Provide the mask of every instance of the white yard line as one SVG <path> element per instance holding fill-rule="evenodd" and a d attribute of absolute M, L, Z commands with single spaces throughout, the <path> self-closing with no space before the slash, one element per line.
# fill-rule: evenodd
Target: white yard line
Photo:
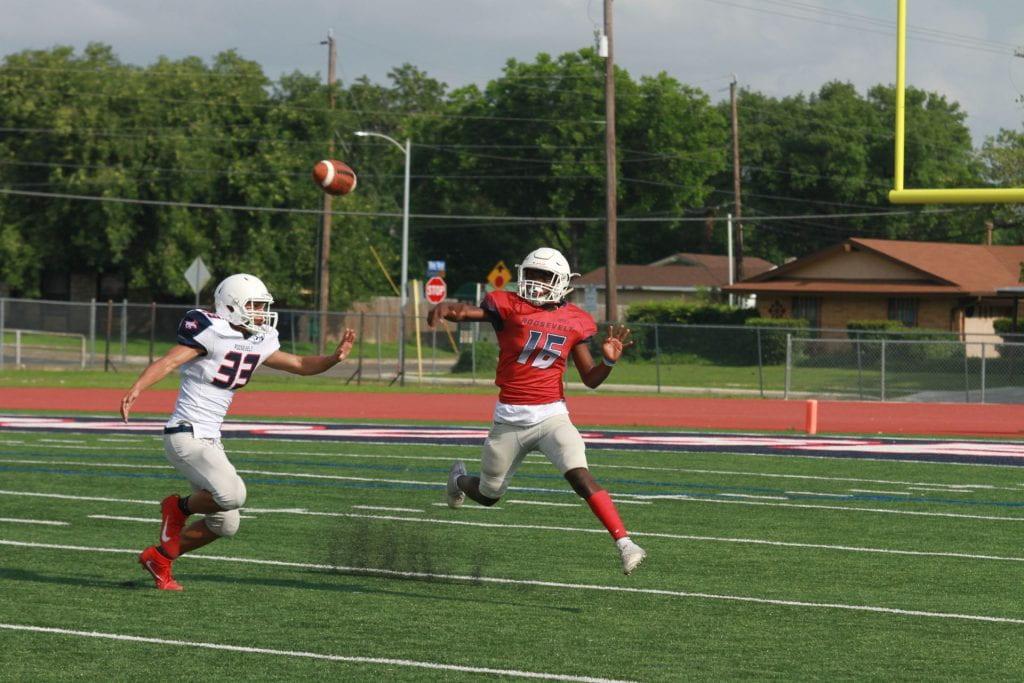
<path fill-rule="evenodd" d="M 750 544 L 792 548 L 800 548 L 897 555 L 952 558 L 974 560 L 1024 562 L 1024 557 L 1005 556 L 939 551 L 923 551 L 849 546 L 834 544 L 811 544 L 759 539 L 731 538 L 638 531 L 634 530 L 631 535 L 680 540 Z M 604 529 L 483 522 L 464 520 L 439 519 L 337 512 L 313 511 L 303 508 L 245 508 L 246 512 L 258 514 L 291 514 L 305 516 L 351 518 L 490 528 L 537 530 L 604 534 Z M 153 505 L 158 505 L 159 501 L 128 499 L 0 490 L 0 495 L 23 496 L 73 500 L 112 502 Z M 746 501 L 730 501 L 694 499 L 690 502 L 708 502 L 776 506 L 781 504 Z M 836 509 L 863 512 L 864 508 L 846 508 L 835 506 L 807 506 L 792 504 L 787 507 Z M 1024 518 L 1007 517 L 981 518 L 1003 521 L 1024 521 Z M 964 517 L 960 515 L 921 512 L 903 514 L 919 514 Z M 481 506 L 464 506 L 461 510 L 488 509 Z M 438 507 L 446 507 L 445 503 L 437 503 Z M 872 510 L 876 512 L 890 512 L 883 510 Z"/>
<path fill-rule="evenodd" d="M 507 499 L 505 503 L 512 504 L 520 504 L 540 506 L 565 507 L 580 507 L 580 504 L 576 503 L 561 503 L 545 501 L 536 501 L 517 499 Z"/>
<path fill-rule="evenodd" d="M 726 500 L 696 497 L 683 494 L 657 494 L 653 495 L 635 494 L 623 494 L 651 500 L 672 500 L 701 503 L 746 505 L 806 509 L 825 510 L 918 516 L 1000 521 L 1024 522 L 1024 516 L 1009 516 L 979 515 L 888 509 L 826 505 L 816 505 L 792 503 L 777 503 L 743 500 Z"/>
<path fill-rule="evenodd" d="M 726 500 L 694 497 L 685 495 L 663 494 L 650 495 L 638 494 L 618 494 L 644 500 L 667 500 L 683 502 L 781 507 L 800 509 L 823 510 L 934 517 L 995 521 L 1024 522 L 1024 517 L 931 512 L 828 505 L 816 505 L 793 503 L 779 503 L 743 500 Z M 133 503 L 158 505 L 160 501 L 88 496 L 5 490 L 0 489 L 0 495 L 23 496 L 76 500 Z M 303 507 L 286 510 L 275 510 L 279 512 L 293 512 L 301 514 L 307 512 Z M 546 489 L 532 489 L 549 492 L 556 490 Z M 513 487 L 509 490 L 531 490 Z M 342 513 L 308 513 L 312 514 L 344 514 Z M 468 506 L 463 509 L 475 509 Z"/>
<path fill-rule="evenodd" d="M 83 496 L 64 494 L 6 490 L 0 489 L 0 495 L 49 498 L 53 499 L 66 500 L 91 501 L 142 504 L 153 505 L 160 505 L 160 501 L 156 500 L 148 500 L 117 498 L 94 496 Z"/>
<path fill-rule="evenodd" d="M 911 496 L 914 494 L 904 491 L 886 491 L 866 489 L 851 488 L 849 491 L 857 493 L 863 493 L 883 495 Z"/>
<path fill-rule="evenodd" d="M 90 467 L 128 468 L 149 469 L 156 469 L 171 470 L 174 468 L 169 465 L 155 465 L 145 464 L 123 463 L 94 462 L 72 461 L 64 461 L 44 459 L 42 460 L 14 458 L 0 458 L 0 463 L 23 464 L 41 464 Z"/>
<path fill-rule="evenodd" d="M 423 572 L 410 572 L 364 567 L 355 567 L 197 554 L 184 556 L 178 559 L 213 561 L 353 573 L 375 576 L 446 580 L 471 583 L 486 583 L 500 585 L 527 586 L 573 590 L 661 596 L 808 608 L 865 612 L 928 618 L 961 620 L 1024 625 L 1022 618 L 927 611 L 878 606 L 776 599 L 753 596 L 719 594 L 650 588 L 589 584 L 581 584 L 535 580 Z M 28 548 L 126 554 L 137 554 L 137 549 L 121 549 L 21 542 L 0 539 L 0 545 Z"/>
<path fill-rule="evenodd" d="M 57 444 L 84 444 L 87 442 L 85 440 L 77 439 L 61 439 L 45 438 L 41 438 L 37 440 L 42 443 Z"/>
<path fill-rule="evenodd" d="M 70 526 L 68 522 L 61 521 L 43 520 L 16 518 L 0 517 L 0 523 L 14 523 L 29 524 L 53 526 Z"/>
<path fill-rule="evenodd" d="M 426 512 L 421 508 L 413 508 L 391 507 L 367 505 L 352 505 L 351 507 L 354 509 L 377 511 L 410 512 L 415 513 L 421 513 Z"/>
<path fill-rule="evenodd" d="M 759 477 L 831 482 L 894 485 L 914 485 L 956 488 L 960 487 L 1018 491 L 1022 486 L 1000 486 L 980 484 L 945 484 L 941 483 L 812 475 L 807 475 L 728 470 L 610 464 L 592 463 L 591 469 L 625 469 L 630 470 Z M 452 456 L 428 456 L 357 453 L 345 453 L 289 451 L 290 455 L 336 458 L 346 458 L 451 462 Z M 89 450 L 137 450 L 148 445 L 117 447 L 89 446 L 73 446 L 50 444 L 51 448 L 61 448 Z M 991 465 L 968 463 L 948 463 L 928 461 L 897 461 L 903 464 L 926 464 L 943 465 L 953 464 L 990 467 L 1012 467 L 1019 470 L 1018 466 Z M 280 455 L 280 451 L 272 451 L 232 448 L 228 445 L 228 454 Z M 523 464 L 550 467 L 545 459 L 526 458 Z M 643 450 L 638 453 L 678 454 L 678 451 Z M 820 457 L 816 456 L 791 456 L 767 454 L 763 457 L 783 458 L 788 457 Z M 280 439 L 292 443 L 309 443 L 304 440 Z M 890 463 L 894 461 L 863 458 L 857 459 Z M 395 446 L 392 442 L 361 442 Z M 19 441 L 0 441 L 0 446 L 10 443 L 24 443 Z M 350 442 L 333 442 L 347 446 Z M 845 462 L 849 462 L 849 458 L 841 458 Z M 732 455 L 745 455 L 739 452 Z M 16 432 L 23 435 L 28 432 Z M 824 457 L 824 459 L 841 459 Z"/>
<path fill-rule="evenodd" d="M 953 493 L 972 493 L 973 491 L 966 489 L 957 489 L 953 490 L 949 489 L 911 486 L 907 488 L 916 491 L 939 492 L 948 494 Z"/>
<path fill-rule="evenodd" d="M 745 500 L 719 500 L 697 497 L 686 494 L 643 494 L 617 493 L 614 500 L 618 504 L 646 504 L 658 500 L 675 501 L 764 504 L 754 500 L 788 500 L 782 496 L 774 496 L 728 493 L 716 493 L 712 495 Z M 440 487 L 444 484 L 434 481 L 391 479 L 383 478 L 258 470 L 238 469 L 240 473 L 282 477 L 406 484 L 434 487 Z M 934 516 L 973 519 L 1024 521 L 1024 518 L 913 511 L 778 503 L 782 507 L 796 507 L 926 516 Z M 0 462 L 24 464 L 44 464 L 72 466 L 153 469 L 171 470 L 170 465 L 149 465 L 122 463 L 103 463 L 76 461 L 34 460 L 14 458 L 0 458 Z M 885 495 L 913 496 L 909 492 L 862 489 L 848 489 L 852 492 Z M 533 487 L 510 487 L 510 491 L 527 492 L 531 491 L 566 494 L 571 492 L 561 489 L 552 489 Z M 851 498 L 847 495 L 806 492 L 787 492 L 802 495 L 813 495 Z M 969 492 L 962 488 L 948 492 Z M 436 504 L 442 508 L 446 504 Z"/>
<path fill-rule="evenodd" d="M 136 522 L 154 524 L 159 524 L 161 520 L 159 517 L 151 518 L 108 515 L 87 515 L 88 518 L 93 519 L 116 521 L 121 521 Z M 246 519 L 255 519 L 255 516 L 240 515 L 241 518 Z"/>
<path fill-rule="evenodd" d="M 587 683 L 628 683 L 621 680 L 571 675 L 448 664 L 414 660 L 360 656 L 327 654 L 301 651 L 284 650 L 206 642 L 177 640 L 121 634 L 16 624 L 0 623 L 1 629 L 131 642 L 246 653 L 332 661 L 359 664 L 406 667 L 445 671 L 452 671 L 499 676 Z"/>
<path fill-rule="evenodd" d="M 624 500 L 618 497 L 612 497 L 613 502 L 617 505 L 649 505 L 654 504 L 650 501 L 628 500 Z"/>

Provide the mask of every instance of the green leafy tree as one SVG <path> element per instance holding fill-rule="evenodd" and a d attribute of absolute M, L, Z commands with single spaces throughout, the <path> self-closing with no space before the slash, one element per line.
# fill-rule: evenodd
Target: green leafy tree
<path fill-rule="evenodd" d="M 898 239 L 978 241 L 980 224 L 977 209 L 961 209 L 945 214 L 931 214 L 912 209 L 912 215 L 757 222 L 757 215 L 842 214 L 892 210 L 886 195 L 892 187 L 894 88 L 876 85 L 863 97 L 851 84 L 831 81 L 814 94 L 775 98 L 744 90 L 740 96 L 740 122 L 747 251 L 777 262 L 785 257 L 803 255 L 853 235 Z M 973 186 L 979 183 L 981 168 L 974 155 L 963 110 L 939 94 L 907 88 L 906 187 L 942 187 Z M 732 177 L 729 173 L 717 179 L 724 196 L 731 194 Z"/>
<path fill-rule="evenodd" d="M 981 151 L 981 159 L 985 166 L 985 178 L 996 188 L 1017 188 L 1024 187 L 1024 132 L 1003 129 L 996 135 L 986 140 Z M 995 234 L 995 239 L 998 243 L 1009 244 L 1024 244 L 1024 207 L 1020 204 L 1005 204 L 993 206 L 994 222 L 999 229 Z"/>
<path fill-rule="evenodd" d="M 504 260 L 510 265 L 531 249 L 544 244 L 563 250 L 577 269 L 585 271 L 604 263 L 605 221 L 581 222 L 557 218 L 605 215 L 605 189 L 603 61 L 590 49 L 553 57 L 542 53 L 531 63 L 509 60 L 501 77 L 481 89 L 469 87 L 452 92 L 448 102 L 451 118 L 441 119 L 433 131 L 438 148 L 430 160 L 431 191 L 416 194 L 417 204 L 431 213 L 539 217 L 535 222 L 494 221 L 471 224 L 439 221 L 416 236 L 422 250 L 447 259 L 456 280 L 480 281 L 495 261 Z M 702 205 L 711 189 L 708 179 L 723 166 L 725 133 L 721 118 L 701 92 L 686 87 L 663 74 L 636 82 L 623 69 L 616 70 L 618 202 L 620 216 L 676 215 Z M 694 242 L 690 225 L 668 221 L 660 225 L 620 223 L 619 247 L 622 261 L 651 261 Z"/>

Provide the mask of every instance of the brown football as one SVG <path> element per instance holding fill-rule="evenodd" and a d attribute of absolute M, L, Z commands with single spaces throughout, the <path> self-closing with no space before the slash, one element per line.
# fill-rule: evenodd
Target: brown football
<path fill-rule="evenodd" d="M 357 179 L 353 170 L 343 162 L 331 159 L 324 159 L 315 164 L 312 174 L 315 183 L 326 193 L 332 195 L 346 195 L 356 187 Z"/>

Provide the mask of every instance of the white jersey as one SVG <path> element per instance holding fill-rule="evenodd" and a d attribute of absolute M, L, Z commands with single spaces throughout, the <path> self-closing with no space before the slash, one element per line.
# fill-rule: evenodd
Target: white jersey
<path fill-rule="evenodd" d="M 188 312 L 178 326 L 177 343 L 200 350 L 201 355 L 183 365 L 180 370 L 181 382 L 174 410 L 166 426 L 173 427 L 184 421 L 192 424 L 194 438 L 219 438 L 221 425 L 231 404 L 235 391 L 247 384 L 254 370 L 280 347 L 277 330 L 269 327 L 265 333 L 246 335 L 232 327 L 227 321 L 212 313 L 196 309 Z"/>

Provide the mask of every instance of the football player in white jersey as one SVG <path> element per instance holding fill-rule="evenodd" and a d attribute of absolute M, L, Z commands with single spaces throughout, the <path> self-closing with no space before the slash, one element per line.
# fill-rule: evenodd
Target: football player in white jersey
<path fill-rule="evenodd" d="M 176 345 L 145 369 L 121 400 L 120 412 L 125 422 L 140 393 L 180 367 L 181 383 L 174 410 L 163 431 L 166 458 L 189 482 L 192 493 L 182 498 L 175 493 L 162 500 L 160 543 L 144 550 L 139 557 L 140 564 L 152 575 L 159 590 L 183 590 L 172 576 L 172 563 L 179 555 L 207 545 L 221 537 L 232 537 L 239 528 L 239 509 L 246 500 L 246 486 L 227 457 L 220 440 L 220 428 L 236 390 L 247 384 L 256 368 L 262 365 L 300 375 L 314 375 L 324 372 L 349 356 L 356 335 L 352 329 L 346 329 L 334 353 L 324 356 L 299 356 L 280 350 L 276 326 L 278 313 L 269 311 L 273 299 L 263 282 L 251 274 L 235 274 L 222 281 L 214 292 L 216 314 L 200 309 L 190 310 L 179 324 Z M 190 514 L 201 514 L 205 517 L 184 528 Z"/>

